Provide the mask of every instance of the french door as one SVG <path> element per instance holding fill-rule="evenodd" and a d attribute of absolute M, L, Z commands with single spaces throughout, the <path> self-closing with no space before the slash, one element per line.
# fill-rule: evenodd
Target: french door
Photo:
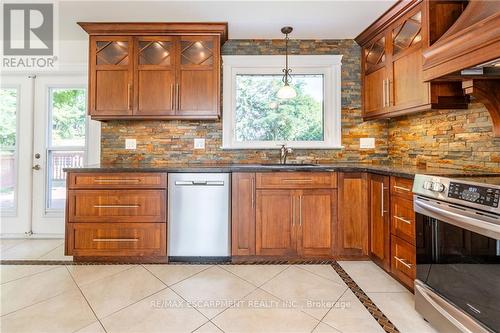
<path fill-rule="evenodd" d="M 41 75 L 37 77 L 26 78 L 21 76 L 9 78 L 20 87 L 18 98 L 20 103 L 16 136 L 25 140 L 20 140 L 17 152 L 20 156 L 13 169 L 20 186 L 10 187 L 15 194 L 15 201 L 13 205 L 16 209 L 11 211 L 11 216 L 2 218 L 2 234 L 26 234 L 62 236 L 64 232 L 64 210 L 66 197 L 64 168 L 81 166 L 87 163 L 95 163 L 99 161 L 100 124 L 89 120 L 86 114 L 86 77 L 82 75 Z M 24 105 L 25 100 L 30 101 L 29 105 Z M 2 173 L 2 193 L 4 188 Z M 24 182 L 30 182 L 27 186 Z M 2 159 L 2 170 L 4 164 Z"/>

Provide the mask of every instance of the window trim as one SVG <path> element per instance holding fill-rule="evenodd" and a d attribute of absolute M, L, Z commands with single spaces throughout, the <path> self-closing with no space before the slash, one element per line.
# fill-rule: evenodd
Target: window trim
<path fill-rule="evenodd" d="M 234 115 L 236 102 L 236 74 L 277 74 L 282 75 L 285 59 L 283 55 L 223 55 L 223 62 L 223 128 L 222 149 L 273 149 L 282 144 L 299 149 L 342 149 L 341 142 L 341 63 L 342 55 L 294 55 L 289 57 L 289 64 L 292 69 L 292 74 L 320 74 L 324 76 L 324 140 L 320 141 L 250 141 L 242 142 L 235 139 L 235 119 Z"/>

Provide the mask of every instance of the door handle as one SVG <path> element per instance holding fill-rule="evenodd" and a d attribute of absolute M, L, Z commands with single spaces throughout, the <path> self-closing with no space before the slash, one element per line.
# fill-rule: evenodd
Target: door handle
<path fill-rule="evenodd" d="M 302 196 L 303 195 L 299 196 L 299 226 L 302 226 Z"/>
<path fill-rule="evenodd" d="M 174 110 L 174 84 L 171 84 L 170 95 L 171 106 L 171 110 Z"/>
<path fill-rule="evenodd" d="M 411 221 L 395 215 L 394 218 L 407 224 L 410 224 L 411 226 Z"/>
<path fill-rule="evenodd" d="M 290 198 L 291 202 L 292 210 L 291 209 L 292 215 L 292 226 L 296 225 L 295 224 L 296 215 L 295 208 L 295 199 L 292 195 Z"/>
<path fill-rule="evenodd" d="M 406 267 L 410 269 L 411 269 L 413 265 L 409 263 L 407 263 L 405 259 L 400 258 L 396 256 L 394 256 L 395 261 L 396 260 L 402 264 Z"/>
<path fill-rule="evenodd" d="M 130 110 L 131 106 L 131 100 L 130 102 L 131 94 L 131 85 L 130 82 L 127 86 L 127 109 Z"/>
<path fill-rule="evenodd" d="M 36 171 L 41 170 L 41 166 L 38 164 L 35 165 L 31 168 L 34 170 L 38 170 Z"/>
<path fill-rule="evenodd" d="M 386 107 L 386 82 L 385 78 L 382 82 L 383 89 L 382 93 L 383 97 L 383 107 Z"/>
<path fill-rule="evenodd" d="M 180 101 L 180 88 L 178 83 L 177 82 L 175 87 L 176 89 L 175 93 L 176 97 L 176 104 L 175 109 L 177 110 L 179 109 Z"/>

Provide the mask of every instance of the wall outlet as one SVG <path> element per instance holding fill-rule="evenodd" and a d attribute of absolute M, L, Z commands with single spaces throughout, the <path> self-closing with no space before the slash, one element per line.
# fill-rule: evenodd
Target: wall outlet
<path fill-rule="evenodd" d="M 195 138 L 194 141 L 194 149 L 205 149 L 205 139 L 201 138 Z"/>
<path fill-rule="evenodd" d="M 135 150 L 136 148 L 136 139 L 125 139 L 125 149 L 131 150 Z"/>
<path fill-rule="evenodd" d="M 375 138 L 360 138 L 360 149 L 374 149 L 375 147 Z"/>

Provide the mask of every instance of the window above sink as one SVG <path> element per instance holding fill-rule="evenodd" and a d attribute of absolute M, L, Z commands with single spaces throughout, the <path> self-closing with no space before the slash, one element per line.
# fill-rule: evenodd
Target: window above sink
<path fill-rule="evenodd" d="M 224 97 L 223 122 L 223 149 L 275 149 L 283 144 L 293 148 L 328 149 L 341 149 L 341 74 L 340 72 L 342 55 L 300 55 L 289 57 L 292 81 L 290 85 L 296 90 L 296 97 L 289 99 L 279 99 L 276 94 L 282 86 L 283 69 L 285 58 L 280 55 L 265 56 L 223 56 Z"/>

